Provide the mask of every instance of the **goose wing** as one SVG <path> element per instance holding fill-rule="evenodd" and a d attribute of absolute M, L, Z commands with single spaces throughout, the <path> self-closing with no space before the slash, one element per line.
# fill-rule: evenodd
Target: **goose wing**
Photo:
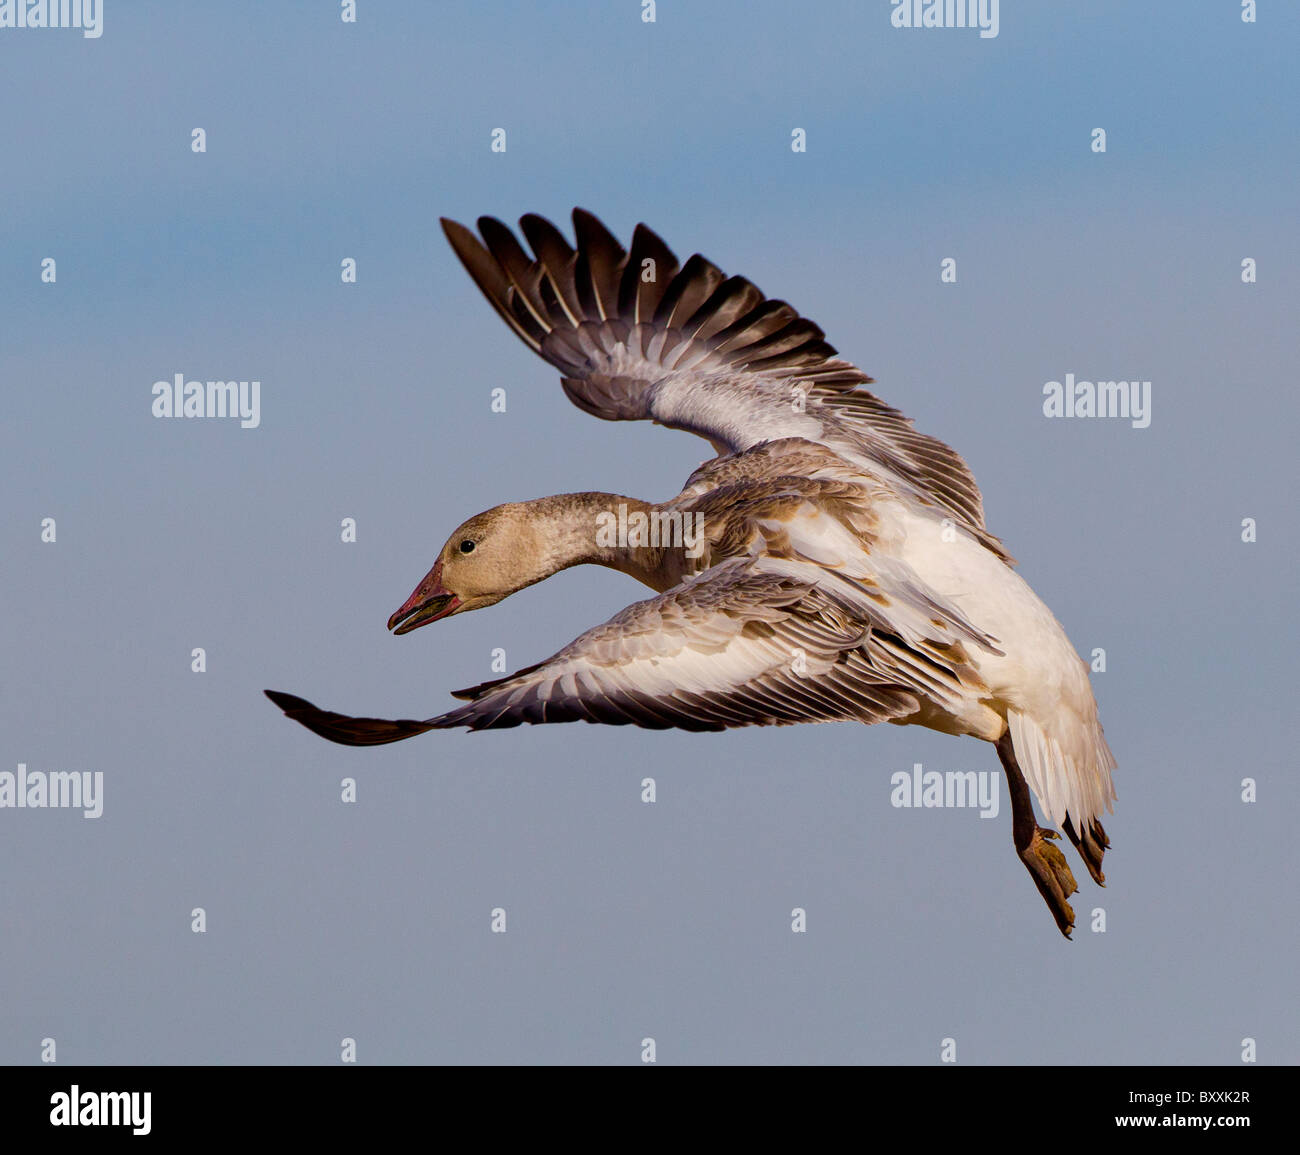
<path fill-rule="evenodd" d="M 965 644 L 994 645 L 908 578 L 884 577 L 871 589 L 814 565 L 769 557 L 729 559 L 665 593 L 630 606 L 584 634 L 549 659 L 517 673 L 457 693 L 467 704 L 425 721 L 357 718 L 323 710 L 296 696 L 266 691 L 285 713 L 325 738 L 347 745 L 373 745 L 400 740 L 431 729 L 458 727 L 481 729 L 576 721 L 696 730 L 856 719 L 868 723 L 907 717 L 921 709 L 920 699 L 952 703 L 986 689 L 967 661 Z"/>
<path fill-rule="evenodd" d="M 768 298 L 746 278 L 726 275 L 698 253 L 681 265 L 661 238 L 639 223 L 627 251 L 592 213 L 574 209 L 575 248 L 550 221 L 530 213 L 519 222 L 531 255 L 508 227 L 491 216 L 478 219 L 479 234 L 445 218 L 442 226 L 457 256 L 498 313 L 526 344 L 561 372 L 564 392 L 582 410 L 608 420 L 648 419 L 703 436 L 720 452 L 739 452 L 766 440 L 797 436 L 835 448 L 894 482 L 903 492 L 948 514 L 985 541 L 981 492 L 964 460 L 945 443 L 915 431 L 910 420 L 862 387 L 873 379 L 837 355 L 820 328 L 783 301 Z"/>

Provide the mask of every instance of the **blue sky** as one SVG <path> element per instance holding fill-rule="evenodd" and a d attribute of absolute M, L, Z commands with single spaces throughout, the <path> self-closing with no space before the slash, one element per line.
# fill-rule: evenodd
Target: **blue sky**
<path fill-rule="evenodd" d="M 650 26 L 636 4 L 361 4 L 353 26 L 329 3 L 169 5 L 105 1 L 104 34 L 0 29 L 0 390 L 1 766 L 104 772 L 104 817 L 1 809 L 0 982 L 27 995 L 0 1011 L 0 1061 L 34 1062 L 47 1035 L 67 1062 L 333 1062 L 346 1035 L 366 1062 L 638 1062 L 640 1039 L 655 1036 L 661 1062 L 933 1062 L 950 1036 L 963 1062 L 1230 1063 L 1254 1036 L 1263 1062 L 1297 1062 L 1296 932 L 1276 883 L 1294 871 L 1294 476 L 1300 11 L 1264 2 L 1253 26 L 1230 4 L 1001 4 L 999 35 L 891 28 L 888 3 L 660 5 Z M 495 647 L 518 669 L 642 595 L 618 573 L 570 571 L 493 608 L 395 639 L 383 627 L 460 520 L 501 501 L 596 488 L 662 501 L 708 452 L 688 435 L 582 415 L 487 307 L 443 241 L 437 219 L 540 212 L 563 224 L 574 204 L 593 210 L 624 238 L 644 219 L 683 257 L 697 250 L 810 315 L 892 403 L 967 457 L 983 489 L 988 520 L 1083 654 L 1108 652 L 1094 686 L 1120 768 L 1106 890 L 1082 883 L 1074 943 L 1061 941 L 1010 846 L 1009 814 L 891 809 L 889 776 L 911 768 L 997 770 L 991 748 L 913 728 L 836 725 L 691 736 L 578 726 L 430 736 L 381 750 L 331 747 L 282 719 L 260 696 L 271 685 L 348 712 L 420 717 L 446 708 L 447 690 L 486 679 Z M 262 381 L 261 426 L 151 418 L 151 385 L 176 374 Z M 1153 424 L 1045 420 L 1041 388 L 1065 375 L 1151 379 Z M 792 907 L 808 909 L 809 934 L 790 934 Z M 510 912 L 506 936 L 487 930 L 495 906 Z M 341 778 L 358 780 L 358 803 L 339 803 Z M 943 257 L 959 261 L 955 286 L 938 281 Z M 1086 929 L 1094 905 L 1107 910 L 1106 934 Z M 357 519 L 357 544 L 339 542 L 341 518 Z M 357 284 L 340 284 L 342 258 L 358 260 Z M 660 801 L 640 803 L 643 777 L 656 777 Z M 1259 802 L 1240 802 L 1242 778 L 1258 779 Z M 1258 259 L 1259 283 L 1240 283 L 1245 256 Z M 44 517 L 57 518 L 57 544 L 38 540 Z"/>

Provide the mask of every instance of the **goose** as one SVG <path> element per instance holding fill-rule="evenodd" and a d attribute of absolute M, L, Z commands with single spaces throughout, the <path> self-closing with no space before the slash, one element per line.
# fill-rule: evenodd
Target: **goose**
<path fill-rule="evenodd" d="M 573 210 L 574 245 L 550 221 L 531 213 L 520 220 L 521 240 L 497 218 L 480 217 L 477 232 L 445 218 L 441 224 L 452 249 L 493 308 L 523 342 L 560 372 L 563 391 L 578 408 L 604 420 L 647 420 L 706 438 L 717 454 L 691 474 L 680 494 L 661 504 L 604 492 L 571 493 L 497 506 L 465 521 L 448 537 L 431 569 L 387 622 L 394 635 L 489 606 L 570 566 L 593 564 L 620 570 L 655 592 L 584 633 L 547 660 L 453 694 L 465 704 L 425 720 L 354 717 L 322 709 L 285 691 L 264 691 L 288 717 L 337 744 L 377 746 L 443 728 L 486 729 L 572 721 L 705 731 L 747 726 L 839 721 L 917 725 L 994 744 L 1009 785 L 1014 848 L 1067 939 L 1075 923 L 1069 897 L 1079 889 L 1057 841 L 1063 830 L 1097 885 L 1104 885 L 1102 812 L 1112 813 L 1114 759 L 1104 737 L 1087 669 L 1052 613 L 1013 568 L 1014 559 L 985 526 L 981 492 L 962 457 L 864 388 L 874 380 L 837 354 L 816 324 L 697 254 L 681 264 L 659 236 L 638 224 L 627 249 L 589 211 Z M 1031 792 L 1049 824 L 1037 821 Z"/>

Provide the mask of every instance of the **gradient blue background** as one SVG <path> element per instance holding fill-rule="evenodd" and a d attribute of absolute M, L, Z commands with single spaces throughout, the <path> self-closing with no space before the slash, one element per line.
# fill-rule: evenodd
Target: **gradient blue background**
<path fill-rule="evenodd" d="M 661 3 L 651 26 L 636 3 L 360 3 L 358 24 L 344 26 L 334 3 L 106 4 L 103 34 L 0 30 L 0 654 L 0 769 L 102 770 L 105 814 L 0 810 L 0 1062 L 30 1064 L 53 1036 L 61 1063 L 332 1063 L 349 1035 L 362 1062 L 634 1063 L 651 1035 L 661 1062 L 935 1063 L 948 1036 L 963 1063 L 1235 1063 L 1248 1036 L 1265 1064 L 1300 1061 L 1296 910 L 1295 507 L 1299 9 L 1265 0 L 1253 27 L 1232 3 L 1001 4 L 1001 35 L 892 29 L 889 3 Z M 1094 686 L 1119 768 L 1105 891 L 1080 877 L 1075 942 L 1062 940 L 1012 849 L 1005 789 L 996 822 L 968 810 L 893 810 L 888 779 L 898 769 L 997 770 L 991 748 L 918 729 L 845 724 L 699 735 L 581 726 L 439 734 L 372 751 L 331 746 L 284 719 L 260 695 L 270 685 L 352 713 L 423 717 L 451 704 L 445 691 L 486 679 L 494 646 L 517 668 L 545 656 L 645 591 L 609 570 L 570 571 L 488 610 L 394 639 L 383 628 L 459 521 L 498 502 L 593 488 L 664 500 L 709 451 L 703 441 L 643 424 L 600 424 L 566 403 L 553 372 L 508 334 L 453 258 L 436 219 L 540 212 L 560 221 L 579 203 L 625 238 L 644 219 L 684 258 L 697 250 L 812 316 L 889 401 L 965 455 L 982 485 L 989 521 L 1083 654 L 1108 652 Z M 1041 387 L 1065 374 L 1153 381 L 1153 423 L 1045 420 Z M 154 420 L 150 386 L 175 375 L 262 381 L 262 422 Z M 1240 283 L 1244 256 L 1259 260 L 1259 284 Z M 952 256 L 960 281 L 940 285 L 939 260 Z M 57 517 L 58 544 L 39 542 L 43 517 Z M 807 908 L 808 934 L 790 933 L 792 907 Z M 359 283 L 340 284 L 342 258 L 358 260 Z M 341 518 L 357 518 L 358 543 L 339 542 Z M 489 933 L 495 906 L 508 909 L 508 934 Z M 1257 518 L 1259 542 L 1241 543 L 1241 518 Z M 57 285 L 39 283 L 44 257 L 58 260 Z M 338 801 L 345 776 L 358 779 L 357 804 Z M 658 803 L 640 803 L 644 776 L 657 778 Z"/>

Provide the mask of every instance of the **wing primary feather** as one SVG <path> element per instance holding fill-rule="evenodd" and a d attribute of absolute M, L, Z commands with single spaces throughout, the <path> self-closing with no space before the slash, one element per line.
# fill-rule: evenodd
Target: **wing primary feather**
<path fill-rule="evenodd" d="M 550 222 L 533 213 L 521 217 L 519 228 L 536 256 L 530 256 L 506 226 L 492 217 L 479 218 L 481 240 L 463 226 L 444 219 L 443 227 L 455 253 L 494 308 L 523 341 L 561 371 L 564 393 L 582 410 L 607 420 L 649 419 L 703 436 L 720 452 L 740 452 L 753 446 L 753 438 L 808 437 L 854 461 L 879 464 L 904 499 L 940 509 L 1009 565 L 1014 561 L 985 527 L 979 487 L 963 459 L 943 442 L 916 432 L 908 418 L 864 389 L 872 377 L 839 357 L 818 326 L 780 299 L 768 299 L 746 278 L 727 275 L 698 253 L 681 264 L 660 237 L 643 224 L 636 227 L 628 251 L 594 215 L 578 207 L 573 214 L 574 246 Z M 783 378 L 799 385 L 806 395 L 808 417 L 791 412 L 788 390 L 770 388 Z"/>

